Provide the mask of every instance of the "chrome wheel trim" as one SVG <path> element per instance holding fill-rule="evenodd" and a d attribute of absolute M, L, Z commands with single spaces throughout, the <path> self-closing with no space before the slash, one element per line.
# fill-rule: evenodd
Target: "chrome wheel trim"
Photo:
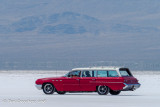
<path fill-rule="evenodd" d="M 99 85 L 98 90 L 100 94 L 105 94 L 108 90 L 107 86 L 100 86 Z"/>
<path fill-rule="evenodd" d="M 55 89 L 54 88 L 52 84 L 45 84 L 44 89 L 45 93 L 49 94 L 50 93 L 54 92 Z"/>

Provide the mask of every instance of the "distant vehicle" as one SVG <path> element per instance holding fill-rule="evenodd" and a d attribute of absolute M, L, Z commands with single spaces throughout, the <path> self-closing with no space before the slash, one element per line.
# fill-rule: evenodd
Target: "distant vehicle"
<path fill-rule="evenodd" d="M 99 95 L 105 95 L 109 93 L 112 95 L 116 95 L 120 94 L 121 91 L 133 91 L 141 86 L 140 85 L 138 82 L 138 81 L 132 74 L 128 68 L 112 67 L 89 67 L 87 68 L 76 68 L 71 71 L 65 75 L 61 77 L 42 78 L 37 80 L 36 81 L 36 87 L 40 90 L 42 89 L 45 94 L 52 94 L 55 92 L 57 92 L 59 94 L 64 94 L 67 92 L 98 92 Z"/>

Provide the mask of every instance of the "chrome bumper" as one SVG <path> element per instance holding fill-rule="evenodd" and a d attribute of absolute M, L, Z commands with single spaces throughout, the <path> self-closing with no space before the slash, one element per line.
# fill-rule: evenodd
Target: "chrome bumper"
<path fill-rule="evenodd" d="M 43 89 L 42 88 L 42 85 L 37 85 L 36 83 L 35 87 L 39 90 Z"/>
<path fill-rule="evenodd" d="M 123 87 L 123 91 L 128 91 L 129 90 L 133 91 L 140 87 L 142 85 L 138 83 L 139 84 L 128 84 L 124 83 L 125 86 Z"/>

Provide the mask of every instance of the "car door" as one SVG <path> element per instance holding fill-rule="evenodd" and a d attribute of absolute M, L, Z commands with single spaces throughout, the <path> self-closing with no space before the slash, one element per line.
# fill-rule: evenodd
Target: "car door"
<path fill-rule="evenodd" d="M 113 90 L 121 90 L 124 85 L 122 80 L 120 76 L 119 78 L 119 75 L 116 70 L 108 70 L 108 74 L 107 81 L 109 87 Z"/>
<path fill-rule="evenodd" d="M 81 77 L 80 80 L 80 87 L 81 91 L 96 91 L 96 82 L 95 84 L 96 80 L 96 72 L 94 71 L 82 71 Z"/>
<path fill-rule="evenodd" d="M 98 76 L 96 80 L 97 84 L 97 86 L 102 85 L 108 86 L 110 89 L 115 90 L 119 90 L 119 87 L 122 87 L 122 82 L 118 81 L 120 80 L 120 78 L 116 70 L 98 70 L 100 71 L 96 71 L 98 72 L 97 75 Z"/>
<path fill-rule="evenodd" d="M 79 81 L 80 79 L 80 71 L 73 71 L 69 73 L 67 77 L 63 80 L 63 90 L 66 91 L 80 91 Z"/>
<path fill-rule="evenodd" d="M 108 75 L 107 77 L 108 73 L 107 75 L 107 70 L 97 70 L 97 77 L 96 81 L 97 85 L 96 83 L 97 86 L 102 85 L 106 85 L 108 81 L 108 77 L 107 79 Z"/>

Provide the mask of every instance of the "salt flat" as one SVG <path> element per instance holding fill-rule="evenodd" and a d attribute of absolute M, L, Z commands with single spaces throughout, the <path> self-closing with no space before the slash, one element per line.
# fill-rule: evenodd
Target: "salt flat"
<path fill-rule="evenodd" d="M 55 93 L 52 95 L 46 95 L 41 91 L 43 90 L 40 91 L 35 88 L 35 83 L 34 83 L 37 78 L 47 77 L 58 76 L 62 75 L 66 73 L 66 71 L 0 71 L 0 82 L 1 86 L 0 91 L 0 107 L 21 107 L 19 106 L 28 107 L 33 107 L 37 106 L 42 107 L 46 106 L 48 107 L 52 106 L 53 107 L 79 107 L 81 106 L 86 107 L 90 106 L 91 107 L 122 107 L 120 106 L 127 107 L 152 107 L 150 106 L 159 107 L 160 105 L 160 72 L 156 71 L 141 71 L 133 72 L 134 76 L 138 79 L 141 84 L 141 87 L 135 91 L 122 92 L 119 96 L 114 96 L 109 94 L 104 96 L 101 96 L 96 93 L 68 93 L 64 95 L 59 95 Z"/>

